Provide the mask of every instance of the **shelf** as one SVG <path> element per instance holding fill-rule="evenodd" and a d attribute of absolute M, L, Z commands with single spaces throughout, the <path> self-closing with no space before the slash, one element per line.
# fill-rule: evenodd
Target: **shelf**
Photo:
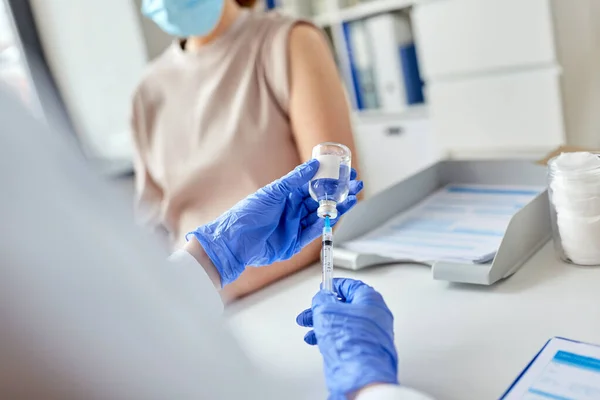
<path fill-rule="evenodd" d="M 411 6 L 415 4 L 417 0 L 372 0 L 367 2 L 319 15 L 313 18 L 314 23 L 319 26 L 327 26 L 364 18 L 374 15 L 403 9 Z"/>
<path fill-rule="evenodd" d="M 354 122 L 359 123 L 385 122 L 403 120 L 428 118 L 428 108 L 426 104 L 419 104 L 421 105 L 410 106 L 405 109 L 396 112 L 376 110 L 353 110 L 353 118 Z"/>

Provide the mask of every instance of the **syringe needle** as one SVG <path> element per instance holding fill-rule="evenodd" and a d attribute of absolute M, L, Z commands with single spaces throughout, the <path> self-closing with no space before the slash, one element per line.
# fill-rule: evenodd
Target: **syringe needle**
<path fill-rule="evenodd" d="M 330 220 L 329 216 L 325 216 L 325 225 L 323 229 L 322 242 L 322 290 L 328 291 L 334 293 L 333 286 L 333 259 L 332 248 L 333 244 L 332 235 L 332 229 L 330 224 Z"/>

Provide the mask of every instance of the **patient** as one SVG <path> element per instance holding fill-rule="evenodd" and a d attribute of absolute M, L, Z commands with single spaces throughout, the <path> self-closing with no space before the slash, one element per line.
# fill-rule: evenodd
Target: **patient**
<path fill-rule="evenodd" d="M 149 225 L 166 227 L 175 246 L 181 246 L 186 233 L 215 218 L 237 202 L 311 157 L 312 147 L 321 142 L 333 141 L 345 144 L 355 153 L 348 107 L 343 88 L 325 36 L 310 23 L 276 15 L 247 10 L 255 3 L 251 0 L 213 0 L 197 1 L 164 0 L 160 1 L 144 1 L 143 13 L 168 33 L 179 38 L 156 60 L 150 64 L 135 93 L 133 103 L 133 131 L 137 157 L 135 162 L 137 205 L 141 219 Z M 223 295 L 228 300 L 245 295 L 311 264 L 318 259 L 319 243 L 315 242 L 289 261 L 277 263 L 265 268 L 248 270 L 234 283 L 224 288 Z"/>

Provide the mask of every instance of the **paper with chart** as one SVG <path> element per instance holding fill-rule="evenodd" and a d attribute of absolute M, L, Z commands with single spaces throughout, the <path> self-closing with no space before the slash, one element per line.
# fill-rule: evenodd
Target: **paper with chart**
<path fill-rule="evenodd" d="M 600 347 L 593 345 L 554 337 L 544 348 L 502 398 L 504 400 L 546 400 L 550 399 L 567 400 L 595 400 L 600 399 Z"/>
<path fill-rule="evenodd" d="M 526 186 L 503 186 L 450 184 L 429 196 L 412 208 L 393 218 L 379 228 L 361 237 L 344 243 L 342 247 L 359 253 L 374 254 L 399 260 L 413 260 L 421 262 L 446 261 L 477 263 L 483 263 L 491 261 L 499 247 L 511 217 L 518 211 L 542 192 L 545 188 Z"/>

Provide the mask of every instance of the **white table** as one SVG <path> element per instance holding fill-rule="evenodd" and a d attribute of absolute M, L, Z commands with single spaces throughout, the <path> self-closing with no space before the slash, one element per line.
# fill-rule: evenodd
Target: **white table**
<path fill-rule="evenodd" d="M 491 287 L 452 284 L 433 280 L 429 268 L 415 265 L 401 265 L 385 266 L 354 272 L 338 269 L 336 275 L 364 280 L 381 292 L 395 316 L 396 343 L 400 362 L 400 383 L 426 392 L 441 400 L 474 400 L 497 399 L 529 361 L 551 336 L 561 336 L 600 344 L 600 268 L 584 268 L 561 263 L 555 257 L 552 244 L 548 244 L 512 277 Z M 320 270 L 316 265 L 233 305 L 227 312 L 234 332 L 251 359 L 261 368 L 281 379 L 294 379 L 303 382 L 309 392 L 325 393 L 320 356 L 316 348 L 311 348 L 302 341 L 305 330 L 295 325 L 295 317 L 302 309 L 307 308 L 320 282 Z"/>

